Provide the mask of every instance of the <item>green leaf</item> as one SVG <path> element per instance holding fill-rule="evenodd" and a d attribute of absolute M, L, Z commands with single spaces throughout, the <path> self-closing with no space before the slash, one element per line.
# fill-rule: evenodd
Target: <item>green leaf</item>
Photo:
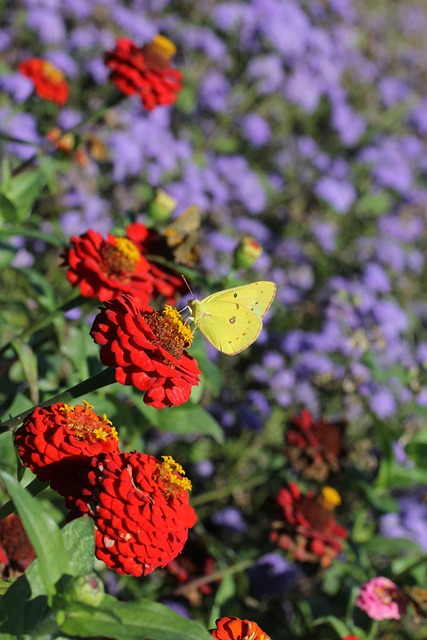
<path fill-rule="evenodd" d="M 70 570 L 67 554 L 61 533 L 54 521 L 41 510 L 39 502 L 9 474 L 0 470 L 0 476 L 3 481 L 21 519 L 25 530 L 35 550 L 37 558 L 38 571 L 45 590 L 48 595 L 55 593 L 55 585 L 61 577 Z"/>
<path fill-rule="evenodd" d="M 67 524 L 62 530 L 65 548 L 70 562 L 70 575 L 77 576 L 82 574 L 91 572 L 93 569 L 95 548 L 93 528 L 93 520 L 86 516 L 75 519 Z"/>
<path fill-rule="evenodd" d="M 24 220 L 31 211 L 34 203 L 45 185 L 45 179 L 40 170 L 37 169 L 24 172 L 12 178 L 9 185 L 6 195 L 13 203 L 16 209 L 16 218 L 20 221 Z"/>
<path fill-rule="evenodd" d="M 164 409 L 160 411 L 146 405 L 142 401 L 137 405 L 141 412 L 151 424 L 162 430 L 183 435 L 195 434 L 213 437 L 217 442 L 222 443 L 224 440 L 223 430 L 217 421 L 202 406 L 196 406 L 186 405 Z"/>
<path fill-rule="evenodd" d="M 21 341 L 17 340 L 12 343 L 17 354 L 22 368 L 24 380 L 27 382 L 30 392 L 30 396 L 34 404 L 37 404 L 39 400 L 38 377 L 38 363 L 37 356 L 29 345 Z"/>
<path fill-rule="evenodd" d="M 0 219 L 4 222 L 13 222 L 16 220 L 17 214 L 16 206 L 15 205 L 10 198 L 1 193 L 0 194 Z"/>
<path fill-rule="evenodd" d="M 113 637 L 117 640 L 140 640 L 144 638 L 149 638 L 153 640 L 203 640 L 212 640 L 209 632 L 196 622 L 186 619 L 164 605 L 143 600 L 127 602 L 117 601 L 114 597 L 106 595 L 101 604 L 96 607 L 91 607 L 81 603 L 69 604 L 65 610 L 65 621 L 60 625 L 61 631 L 74 637 Z"/>
<path fill-rule="evenodd" d="M 33 631 L 45 615 L 48 610 L 47 605 L 47 599 L 45 596 L 35 597 L 31 597 L 31 589 L 26 574 L 22 574 L 10 587 L 6 593 L 0 600 L 0 639 L 4 637 L 9 637 L 5 634 L 11 634 L 13 638 L 21 640 L 27 637 L 31 638 Z"/>

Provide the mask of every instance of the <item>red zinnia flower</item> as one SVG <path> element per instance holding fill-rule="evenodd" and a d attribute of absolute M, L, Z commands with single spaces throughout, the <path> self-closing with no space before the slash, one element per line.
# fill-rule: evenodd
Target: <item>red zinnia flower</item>
<path fill-rule="evenodd" d="M 69 86 L 62 71 L 50 62 L 40 58 L 30 58 L 20 63 L 18 70 L 27 77 L 34 83 L 35 93 L 43 99 L 51 101 L 61 106 L 67 102 L 69 94 Z"/>
<path fill-rule="evenodd" d="M 103 454 L 92 458 L 89 468 L 80 472 L 80 491 L 69 492 L 65 497 L 67 506 L 71 509 L 70 517 L 75 518 L 87 514 L 94 520 L 96 556 L 110 568 L 121 574 L 129 574 L 137 577 L 150 574 L 154 569 L 164 566 L 180 553 L 188 537 L 188 530 L 196 523 L 196 514 L 188 502 L 188 492 L 191 488 L 191 482 L 182 476 L 186 473 L 170 456 L 163 456 L 163 463 L 151 455 L 136 452 Z"/>
<path fill-rule="evenodd" d="M 3 579 L 18 575 L 26 570 L 36 556 L 33 548 L 23 527 L 22 522 L 19 516 L 15 514 L 12 514 L 0 521 L 0 574 Z"/>
<path fill-rule="evenodd" d="M 315 421 L 309 411 L 303 409 L 299 415 L 292 418 L 286 433 L 286 443 L 285 454 L 291 462 L 294 469 L 301 473 L 306 477 L 323 483 L 331 471 L 336 473 L 340 469 L 340 457 L 342 450 L 342 438 L 343 422 L 326 422 L 322 420 Z"/>
<path fill-rule="evenodd" d="M 182 88 L 182 74 L 168 63 L 176 52 L 176 46 L 164 36 L 157 35 L 153 41 L 142 47 L 137 47 L 130 39 L 117 39 L 115 49 L 106 53 L 105 58 L 105 64 L 110 70 L 110 78 L 121 92 L 127 95 L 139 95 L 143 105 L 149 111 L 160 105 L 172 105 L 176 100 L 177 94 Z"/>
<path fill-rule="evenodd" d="M 140 303 L 128 295 L 123 295 L 120 299 L 105 302 L 105 306 L 95 318 L 90 334 L 96 343 L 101 345 L 100 359 L 104 365 L 115 368 L 115 380 L 121 384 L 134 386 L 141 391 L 145 391 L 144 402 L 158 409 L 169 406 L 185 403 L 189 398 L 192 386 L 198 386 L 200 372 L 196 360 L 187 354 L 185 348 L 190 346 L 193 336 L 188 326 L 184 324 L 178 310 L 166 305 L 164 312 L 153 311 L 149 305 Z"/>
<path fill-rule="evenodd" d="M 116 298 L 122 293 L 131 293 L 143 302 L 147 302 L 157 295 L 163 296 L 167 303 L 174 303 L 176 294 L 185 289 L 184 281 L 165 267 L 162 267 L 147 259 L 144 255 L 163 255 L 162 248 L 157 242 L 159 235 L 155 230 L 149 229 L 142 223 L 135 223 L 126 227 L 126 237 L 117 237 L 109 233 L 106 241 L 98 231 L 90 230 L 80 236 L 71 236 L 71 247 L 63 254 L 64 262 L 68 267 L 67 278 L 73 287 L 79 285 L 82 296 L 98 298 L 101 302 Z"/>
<path fill-rule="evenodd" d="M 58 466 L 65 484 L 65 470 L 64 459 L 68 459 L 81 461 L 82 457 L 91 457 L 99 454 L 118 450 L 118 439 L 117 432 L 105 415 L 99 418 L 93 411 L 91 405 L 84 401 L 82 405 L 77 405 L 73 407 L 63 403 L 57 403 L 47 407 L 38 407 L 24 419 L 22 426 L 15 432 L 15 444 L 22 461 L 25 466 L 30 468 L 40 481 L 50 481 Z"/>
<path fill-rule="evenodd" d="M 245 620 L 235 617 L 224 617 L 215 621 L 217 629 L 209 631 L 216 640 L 271 640 L 269 636 L 259 627 L 257 623 L 244 619 Z"/>
<path fill-rule="evenodd" d="M 277 502 L 283 511 L 284 520 L 273 523 L 273 530 L 269 538 L 283 549 L 290 552 L 295 560 L 305 562 L 320 562 L 323 567 L 327 567 L 342 549 L 342 541 L 347 535 L 346 529 L 336 523 L 333 513 L 334 508 L 340 504 L 341 500 L 339 494 L 331 487 L 325 487 L 317 496 L 311 491 L 304 495 L 295 483 L 290 483 L 287 489 L 283 488 L 279 491 Z"/>

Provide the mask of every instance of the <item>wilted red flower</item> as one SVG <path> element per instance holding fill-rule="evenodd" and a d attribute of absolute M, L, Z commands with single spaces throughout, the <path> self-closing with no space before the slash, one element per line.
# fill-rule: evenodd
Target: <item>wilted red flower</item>
<path fill-rule="evenodd" d="M 34 550 L 23 527 L 22 522 L 19 516 L 15 514 L 12 514 L 0 521 L 0 576 L 4 579 L 16 576 L 25 571 L 34 559 L 36 555 Z"/>
<path fill-rule="evenodd" d="M 156 264 L 145 257 L 147 255 L 165 255 L 158 243 L 159 234 L 141 223 L 135 223 L 126 227 L 126 237 L 117 237 L 109 233 L 106 241 L 98 231 L 90 230 L 79 236 L 70 237 L 71 247 L 63 254 L 64 264 L 68 266 L 66 277 L 72 286 L 79 286 L 82 296 L 97 298 L 101 301 L 117 298 L 121 293 L 131 293 L 143 302 L 147 302 L 159 295 L 163 296 L 167 303 L 173 303 L 177 294 L 185 289 L 184 281 L 165 267 Z"/>
<path fill-rule="evenodd" d="M 322 567 L 327 567 L 342 549 L 342 540 L 348 536 L 345 528 L 337 524 L 333 512 L 334 508 L 340 504 L 341 500 L 339 494 L 331 487 L 326 487 L 317 495 L 310 491 L 303 495 L 299 487 L 294 483 L 290 483 L 287 488 L 283 488 L 278 492 L 277 503 L 281 507 L 284 520 L 274 522 L 270 536 L 271 541 L 276 542 L 280 548 L 290 552 L 295 560 L 305 562 L 320 562 Z"/>
<path fill-rule="evenodd" d="M 211 575 L 215 569 L 215 560 L 207 551 L 204 545 L 197 540 L 190 539 L 181 554 L 166 565 L 166 570 L 171 574 L 183 585 L 191 585 L 194 581 L 194 586 L 191 588 L 177 589 L 179 595 L 183 594 L 190 601 L 193 606 L 199 606 L 201 603 L 201 595 L 209 595 L 213 593 L 215 586 L 219 583 L 218 579 L 214 582 L 198 582 L 198 579 Z"/>
<path fill-rule="evenodd" d="M 118 439 L 117 432 L 105 415 L 101 417 L 96 415 L 92 410 L 92 406 L 83 400 L 83 405 L 72 406 L 62 403 L 53 404 L 47 407 L 38 407 L 24 419 L 22 426 L 15 432 L 15 444 L 22 461 L 25 466 L 30 468 L 40 481 L 50 481 L 59 465 L 60 475 L 65 472 L 64 459 L 76 459 L 80 460 L 82 456 L 91 457 L 103 452 L 118 451 Z"/>
<path fill-rule="evenodd" d="M 39 58 L 29 58 L 19 64 L 18 70 L 27 77 L 34 83 L 35 93 L 43 99 L 51 101 L 61 106 L 67 102 L 69 94 L 69 86 L 62 71 L 49 61 Z"/>
<path fill-rule="evenodd" d="M 163 456 L 163 463 L 152 456 L 138 452 L 102 454 L 92 458 L 88 469 L 80 471 L 80 490 L 65 496 L 67 505 L 71 510 L 70 517 L 75 518 L 87 514 L 94 520 L 96 556 L 110 568 L 121 574 L 129 574 L 137 577 L 150 574 L 154 569 L 164 566 L 180 553 L 188 537 L 188 530 L 196 523 L 196 515 L 188 500 L 188 491 L 192 486 L 181 466 L 168 456 Z"/>
<path fill-rule="evenodd" d="M 286 434 L 286 441 L 285 454 L 291 462 L 294 469 L 301 473 L 306 477 L 324 483 L 330 472 L 339 472 L 340 464 L 340 456 L 342 452 L 342 438 L 343 422 L 325 422 L 322 419 L 315 421 L 309 411 L 303 409 L 299 414 L 291 419 Z"/>
<path fill-rule="evenodd" d="M 272 640 L 255 622 L 235 617 L 223 617 L 223 618 L 216 620 L 216 630 L 209 630 L 215 640 Z"/>
<path fill-rule="evenodd" d="M 158 409 L 168 406 L 184 404 L 189 398 L 192 386 L 198 386 L 200 372 L 196 360 L 187 354 L 185 349 L 191 345 L 193 335 L 189 327 L 184 324 L 177 310 L 167 305 L 163 312 L 155 311 L 147 304 L 142 304 L 127 294 L 118 299 L 105 302 L 105 306 L 95 318 L 90 334 L 96 343 L 101 345 L 100 358 L 104 365 L 115 368 L 115 380 L 121 384 L 134 386 L 141 391 L 145 391 L 144 402 Z"/>
<path fill-rule="evenodd" d="M 148 111 L 159 105 L 172 105 L 176 100 L 177 94 L 182 88 L 182 73 L 171 66 L 170 61 L 177 51 L 174 44 L 164 36 L 158 35 L 151 42 L 142 47 L 138 47 L 129 39 L 117 39 L 114 50 L 105 53 L 105 64 L 110 70 L 110 79 L 124 95 L 139 95 L 143 105 Z"/>

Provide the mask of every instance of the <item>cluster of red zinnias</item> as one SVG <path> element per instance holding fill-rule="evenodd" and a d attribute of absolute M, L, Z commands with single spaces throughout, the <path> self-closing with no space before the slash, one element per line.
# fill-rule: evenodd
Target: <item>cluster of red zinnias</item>
<path fill-rule="evenodd" d="M 277 499 L 278 506 L 282 509 L 283 519 L 273 523 L 270 537 L 271 541 L 277 543 L 280 548 L 289 552 L 295 560 L 303 562 L 320 562 L 321 566 L 328 567 L 342 549 L 342 542 L 347 536 L 346 529 L 336 523 L 333 511 L 341 502 L 339 494 L 331 487 L 324 487 L 320 494 L 315 494 L 312 490 L 303 495 L 297 484 L 291 482 L 287 488 L 282 488 L 279 492 Z"/>
<path fill-rule="evenodd" d="M 62 106 L 67 102 L 69 95 L 69 86 L 62 71 L 49 61 L 40 58 L 32 57 L 20 63 L 18 69 L 23 75 L 27 77 L 33 82 L 35 93 L 41 98 L 55 103 Z"/>
<path fill-rule="evenodd" d="M 130 293 L 143 302 L 148 302 L 158 295 L 162 296 L 168 304 L 172 304 L 177 294 L 184 291 L 185 285 L 182 279 L 167 269 L 146 258 L 147 254 L 151 256 L 169 257 L 165 252 L 166 243 L 159 243 L 159 234 L 141 223 L 135 223 L 126 227 L 126 237 L 117 237 L 111 234 L 105 240 L 99 232 L 90 230 L 79 236 L 70 237 L 71 246 L 63 255 L 64 263 L 68 268 L 66 276 L 72 286 L 79 286 L 81 294 L 86 297 L 98 298 L 101 302 L 116 298 L 122 293 Z"/>
<path fill-rule="evenodd" d="M 130 295 L 123 295 L 120 299 L 105 302 L 105 308 L 96 316 L 90 333 L 96 343 L 101 345 L 100 359 L 104 365 L 114 368 L 116 381 L 124 385 L 132 385 L 141 391 L 145 391 L 144 402 L 158 409 L 174 405 L 180 405 L 188 400 L 193 386 L 198 386 L 200 372 L 196 360 L 187 354 L 185 348 L 190 346 L 193 338 L 192 332 L 184 322 L 176 309 L 167 305 L 163 312 L 155 311 L 147 304 L 137 303 Z"/>
<path fill-rule="evenodd" d="M 40 480 L 50 482 L 51 487 L 64 497 L 66 505 L 70 510 L 69 519 L 87 515 L 94 520 L 96 556 L 117 573 L 139 576 L 148 574 L 158 567 L 164 566 L 180 553 L 187 539 L 189 529 L 195 524 L 196 514 L 187 501 L 191 484 L 181 466 L 170 457 L 164 455 L 162 461 L 141 452 L 125 453 L 119 451 L 117 433 L 106 416 L 97 416 L 86 402 L 75 407 L 59 403 L 46 408 L 38 408 L 28 415 L 15 435 L 15 443 L 24 465 L 30 468 Z"/>
<path fill-rule="evenodd" d="M 15 514 L 12 514 L 0 521 L 0 575 L 2 579 L 8 579 L 15 577 L 24 572 L 35 558 L 35 552 L 23 527 L 22 522 L 19 516 Z"/>
<path fill-rule="evenodd" d="M 142 47 L 138 47 L 129 39 L 117 39 L 114 50 L 107 52 L 105 56 L 105 64 L 110 70 L 110 79 L 122 93 L 128 96 L 133 95 L 138 95 L 143 105 L 147 110 L 151 110 L 160 105 L 171 105 L 176 101 L 177 95 L 182 88 L 182 73 L 171 66 L 170 61 L 177 51 L 174 44 L 164 36 L 158 35 L 151 42 Z"/>
<path fill-rule="evenodd" d="M 216 620 L 216 630 L 210 630 L 211 635 L 217 640 L 272 640 L 255 622 L 231 616 L 232 617 L 226 617 Z"/>
<path fill-rule="evenodd" d="M 303 409 L 299 414 L 291 419 L 286 434 L 285 455 L 291 462 L 294 469 L 306 477 L 324 483 L 330 472 L 339 472 L 340 464 L 340 456 L 342 452 L 342 440 L 343 422 L 325 422 L 322 419 L 315 421 L 309 411 Z"/>

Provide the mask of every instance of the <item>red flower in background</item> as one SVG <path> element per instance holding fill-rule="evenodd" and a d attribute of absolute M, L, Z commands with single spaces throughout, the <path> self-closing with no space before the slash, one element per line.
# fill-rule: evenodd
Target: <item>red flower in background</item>
<path fill-rule="evenodd" d="M 291 462 L 294 469 L 306 477 L 323 483 L 331 472 L 338 472 L 340 467 L 340 457 L 342 453 L 342 440 L 343 422 L 327 422 L 322 419 L 315 421 L 309 411 L 303 409 L 299 415 L 291 418 L 286 435 L 285 455 Z"/>
<path fill-rule="evenodd" d="M 168 456 L 163 456 L 163 462 L 147 454 L 136 452 L 103 454 L 92 458 L 88 469 L 81 471 L 79 491 L 70 492 L 65 496 L 71 519 L 87 514 L 94 520 L 96 556 L 110 568 L 121 574 L 129 574 L 137 577 L 150 574 L 154 569 L 164 566 L 180 553 L 188 537 L 188 530 L 196 523 L 196 514 L 188 502 L 188 492 L 191 488 L 191 482 L 183 477 L 185 473 L 180 465 Z"/>
<path fill-rule="evenodd" d="M 110 70 L 110 79 L 122 93 L 128 96 L 133 95 L 139 95 L 143 105 L 149 111 L 160 105 L 171 105 L 176 101 L 177 95 L 182 88 L 182 73 L 170 65 L 170 59 L 176 54 L 176 46 L 164 36 L 157 35 L 153 41 L 142 47 L 137 47 L 130 39 L 117 39 L 115 49 L 105 54 L 105 64 Z"/>
<path fill-rule="evenodd" d="M 35 93 L 41 98 L 55 103 L 62 106 L 67 102 L 69 95 L 69 86 L 62 71 L 50 62 L 40 58 L 30 58 L 20 63 L 18 70 L 32 81 L 34 85 Z"/>
<path fill-rule="evenodd" d="M 24 419 L 22 426 L 15 432 L 15 444 L 24 466 L 29 467 L 40 481 L 51 481 L 52 477 L 58 475 L 58 468 L 62 483 L 66 485 L 68 480 L 73 480 L 74 474 L 69 463 L 65 465 L 63 460 L 68 459 L 72 461 L 77 460 L 77 467 L 81 464 L 82 457 L 90 458 L 99 454 L 118 450 L 118 439 L 117 432 L 105 415 L 99 418 L 93 411 L 91 405 L 84 401 L 82 405 L 77 405 L 73 407 L 63 403 L 57 403 L 47 407 L 38 407 Z M 66 473 L 65 469 L 70 469 L 70 479 Z"/>
<path fill-rule="evenodd" d="M 34 559 L 36 555 L 33 548 L 23 527 L 22 522 L 19 516 L 15 514 L 12 514 L 0 521 L 0 574 L 3 579 L 14 577 L 25 571 Z"/>
<path fill-rule="evenodd" d="M 216 640 L 271 640 L 269 636 L 264 632 L 260 628 L 257 623 L 244 619 L 245 620 L 235 617 L 224 617 L 215 621 L 217 629 L 209 631 Z"/>
<path fill-rule="evenodd" d="M 320 562 L 323 567 L 327 567 L 342 549 L 342 541 L 348 536 L 345 528 L 337 524 L 333 512 L 334 508 L 340 504 L 341 500 L 339 494 L 331 487 L 326 487 L 317 495 L 310 491 L 304 495 L 295 483 L 290 483 L 287 488 L 283 488 L 279 491 L 277 502 L 282 511 L 283 520 L 274 522 L 270 536 L 271 541 L 276 542 L 280 548 L 289 552 L 295 560 L 303 562 Z"/>
<path fill-rule="evenodd" d="M 129 295 L 125 295 L 118 299 L 105 302 L 105 308 L 96 316 L 90 333 L 95 342 L 101 345 L 100 359 L 104 365 L 115 368 L 115 380 L 121 384 L 134 386 L 141 391 L 145 391 L 144 402 L 158 409 L 168 406 L 179 405 L 188 400 L 193 386 L 198 386 L 200 372 L 196 360 L 187 354 L 185 350 L 192 343 L 193 335 L 188 326 L 184 324 L 180 315 L 174 307 L 166 306 L 163 312 L 153 311 L 148 304 L 141 304 Z"/>
<path fill-rule="evenodd" d="M 183 595 L 190 601 L 193 606 L 200 606 L 202 602 L 202 595 L 211 595 L 219 582 L 219 578 L 212 582 L 204 582 L 199 580 L 214 573 L 215 569 L 215 560 L 207 551 L 204 545 L 199 541 L 190 539 L 181 554 L 166 565 L 166 570 L 175 577 L 178 582 L 185 586 L 176 590 L 175 595 Z M 189 585 L 187 589 L 185 585 Z"/>
<path fill-rule="evenodd" d="M 64 264 L 68 266 L 66 277 L 72 286 L 79 286 L 82 296 L 97 298 L 101 301 L 117 298 L 121 293 L 131 293 L 143 302 L 147 302 L 159 295 L 163 296 L 167 303 L 173 303 L 177 294 L 185 290 L 184 281 L 165 267 L 160 266 L 147 259 L 146 255 L 163 255 L 162 248 L 158 243 L 159 234 L 154 230 L 148 229 L 143 223 L 135 223 L 126 227 L 126 237 L 117 237 L 109 233 L 106 241 L 98 231 L 90 230 L 80 236 L 71 237 L 71 247 L 63 254 Z"/>

